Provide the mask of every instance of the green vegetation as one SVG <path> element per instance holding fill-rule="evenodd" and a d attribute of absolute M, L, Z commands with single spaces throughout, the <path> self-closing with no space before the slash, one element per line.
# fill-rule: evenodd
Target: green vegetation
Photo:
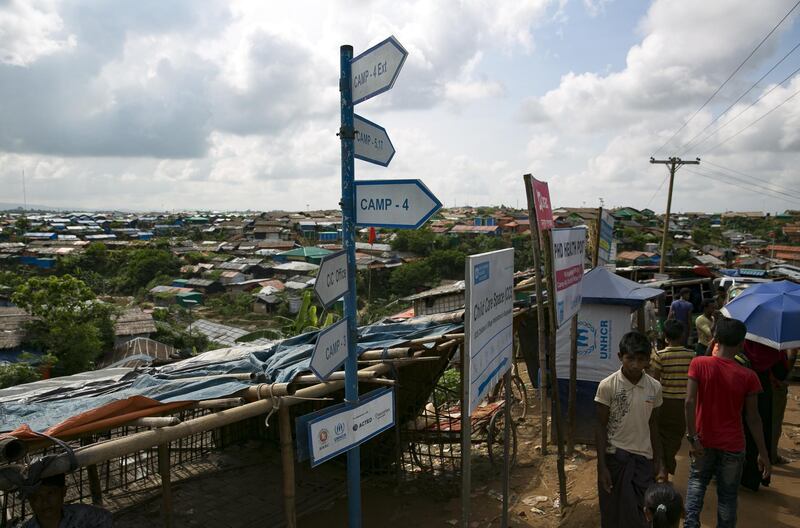
<path fill-rule="evenodd" d="M 206 303 L 207 307 L 213 310 L 218 314 L 224 317 L 229 318 L 245 316 L 251 313 L 253 308 L 253 296 L 248 293 L 225 293 L 207 298 Z"/>
<path fill-rule="evenodd" d="M 29 364 L 24 362 L 0 365 L 0 389 L 6 388 L 21 384 L 39 380 L 41 375 L 36 368 Z"/>
<path fill-rule="evenodd" d="M 35 319 L 28 325 L 26 341 L 34 347 L 54 356 L 57 360 L 55 367 L 67 375 L 88 370 L 104 351 L 112 348 L 114 337 L 111 315 L 114 310 L 110 305 L 97 301 L 93 292 L 84 282 L 69 275 L 60 276 L 32 277 L 16 288 L 11 300 L 32 315 Z"/>

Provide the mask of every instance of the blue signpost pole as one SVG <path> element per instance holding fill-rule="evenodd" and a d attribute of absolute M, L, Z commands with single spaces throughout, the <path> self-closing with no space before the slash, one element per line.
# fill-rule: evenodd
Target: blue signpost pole
<path fill-rule="evenodd" d="M 341 127 L 339 133 L 341 142 L 342 220 L 343 244 L 347 257 L 348 291 L 344 298 L 344 310 L 348 328 L 348 355 L 345 364 L 345 400 L 352 404 L 358 403 L 357 352 L 357 331 L 355 237 L 354 132 L 354 109 L 352 101 L 351 62 L 353 55 L 353 46 L 343 45 L 340 50 Z M 347 451 L 348 508 L 349 528 L 361 528 L 360 448 L 356 446 Z"/>

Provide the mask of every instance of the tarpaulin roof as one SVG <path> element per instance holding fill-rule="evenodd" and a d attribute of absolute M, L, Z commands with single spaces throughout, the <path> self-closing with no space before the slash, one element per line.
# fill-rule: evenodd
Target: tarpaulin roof
<path fill-rule="evenodd" d="M 266 346 L 239 346 L 207 352 L 194 357 L 167 365 L 138 370 L 125 368 L 105 369 L 11 387 L 0 391 L 0 430 L 22 438 L 34 438 L 31 430 L 64 437 L 124 424 L 135 418 L 161 413 L 198 401 L 229 397 L 259 382 L 288 383 L 300 374 L 310 372 L 309 365 L 318 332 L 313 331 Z M 397 347 L 415 339 L 451 333 L 460 329 L 461 324 L 427 322 L 415 323 L 378 324 L 359 328 L 358 352 Z M 224 376 L 231 374 L 251 374 L 257 381 Z"/>
<path fill-rule="evenodd" d="M 588 304 L 610 304 L 637 307 L 647 300 L 663 294 L 664 290 L 657 288 L 648 287 L 620 276 L 602 267 L 597 267 L 584 275 L 582 286 L 582 302 Z"/>

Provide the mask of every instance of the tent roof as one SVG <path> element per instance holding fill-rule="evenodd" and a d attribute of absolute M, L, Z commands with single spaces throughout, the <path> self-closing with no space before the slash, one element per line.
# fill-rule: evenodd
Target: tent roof
<path fill-rule="evenodd" d="M 613 304 L 637 307 L 647 300 L 663 294 L 664 290 L 646 286 L 622 277 L 602 267 L 596 267 L 584 275 L 582 289 L 582 302 L 586 304 Z"/>

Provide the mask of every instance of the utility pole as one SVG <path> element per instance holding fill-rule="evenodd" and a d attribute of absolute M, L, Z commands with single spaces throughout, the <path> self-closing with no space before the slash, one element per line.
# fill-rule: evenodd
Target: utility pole
<path fill-rule="evenodd" d="M 670 178 L 667 205 L 662 238 L 661 251 L 659 267 L 659 273 L 664 273 L 666 256 L 666 246 L 669 227 L 674 180 L 675 174 L 678 168 L 683 165 L 699 165 L 701 158 L 691 161 L 685 161 L 677 157 L 673 157 L 663 160 L 657 160 L 651 157 L 650 164 L 662 164 L 667 165 L 670 173 Z"/>

